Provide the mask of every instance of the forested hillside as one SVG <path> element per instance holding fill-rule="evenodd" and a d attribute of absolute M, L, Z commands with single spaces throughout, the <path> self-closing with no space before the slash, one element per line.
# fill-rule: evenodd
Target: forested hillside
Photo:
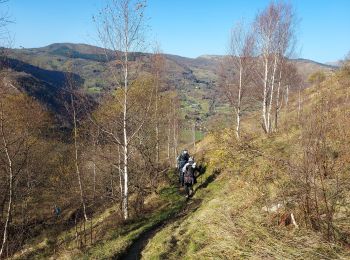
<path fill-rule="evenodd" d="M 112 51 L 89 45 L 83 44 L 57 43 L 42 48 L 10 50 L 9 56 L 13 58 L 9 62 L 9 67 L 18 72 L 22 72 L 18 77 L 19 85 L 30 95 L 42 97 L 44 96 L 57 98 L 57 88 L 65 88 L 64 75 L 69 69 L 73 65 L 75 69 L 74 73 L 80 77 L 79 81 L 84 93 L 98 100 L 105 94 L 115 87 L 112 80 L 107 80 L 110 76 L 108 69 L 109 63 L 117 58 Z M 164 79 L 165 89 L 175 89 L 179 94 L 183 110 L 182 116 L 202 124 L 206 127 L 212 128 L 219 109 L 221 117 L 223 112 L 228 117 L 229 109 L 218 88 L 218 73 L 220 65 L 224 59 L 224 56 L 216 56 L 204 55 L 194 59 L 164 54 L 165 64 Z M 319 70 L 331 71 L 337 68 L 328 65 L 317 63 L 309 60 L 295 59 L 295 63 L 304 80 L 312 73 Z M 134 53 L 131 59 L 140 63 L 143 71 L 149 74 L 151 69 L 149 65 L 152 53 Z M 58 111 L 57 99 L 41 100 L 45 105 Z M 29 78 L 23 80 L 24 74 Z M 35 82 L 35 87 L 29 87 Z M 26 84 L 22 81 L 27 80 Z"/>

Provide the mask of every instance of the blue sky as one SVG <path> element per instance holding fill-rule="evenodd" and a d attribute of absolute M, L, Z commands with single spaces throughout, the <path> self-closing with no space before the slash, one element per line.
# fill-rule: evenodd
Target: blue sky
<path fill-rule="evenodd" d="M 163 52 L 190 57 L 196 57 L 203 54 L 224 54 L 226 50 L 230 29 L 235 22 L 242 19 L 249 21 L 253 19 L 257 11 L 263 9 L 271 0 L 153 0 L 149 0 L 147 9 L 148 23 L 151 29 L 148 34 L 150 43 L 156 41 L 160 43 Z M 98 45 L 98 40 L 95 35 L 96 29 L 91 17 L 104 5 L 105 0 L 11 0 L 5 5 L 15 23 L 10 25 L 9 29 L 14 36 L 14 47 L 39 47 L 58 42 L 65 42 L 84 43 Z M 298 34 L 298 47 L 296 56 L 323 62 L 334 61 L 343 58 L 350 50 L 350 0 L 292 0 L 291 2 L 295 8 L 299 19 Z"/>

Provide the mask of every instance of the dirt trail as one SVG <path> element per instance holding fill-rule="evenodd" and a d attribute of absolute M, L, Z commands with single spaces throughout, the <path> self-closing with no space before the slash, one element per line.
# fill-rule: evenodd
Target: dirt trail
<path fill-rule="evenodd" d="M 193 212 L 197 210 L 201 204 L 202 200 L 193 198 L 189 199 L 181 211 L 177 214 L 167 219 L 161 223 L 153 227 L 149 230 L 145 232 L 137 239 L 133 243 L 124 254 L 114 259 L 137 260 L 141 259 L 141 255 L 148 242 L 160 231 L 168 225 L 174 223 L 174 222 L 186 217 L 188 214 Z"/>
<path fill-rule="evenodd" d="M 202 200 L 195 197 L 191 197 L 193 198 L 188 199 L 182 209 L 175 215 L 170 217 L 157 225 L 154 226 L 149 230 L 140 235 L 140 237 L 136 239 L 133 243 L 125 252 L 125 253 L 120 256 L 115 258 L 116 259 L 137 260 L 142 258 L 142 252 L 150 240 L 160 231 L 167 226 L 179 220 L 186 218 L 190 214 L 196 211 L 200 207 Z M 197 190 L 201 189 L 205 189 L 208 185 L 214 181 L 220 172 L 219 170 L 215 170 L 212 174 L 208 176 L 203 180 L 203 176 L 206 171 L 206 167 L 200 167 L 199 171 L 199 175 L 197 176 L 198 184 L 194 191 L 194 196 Z"/>

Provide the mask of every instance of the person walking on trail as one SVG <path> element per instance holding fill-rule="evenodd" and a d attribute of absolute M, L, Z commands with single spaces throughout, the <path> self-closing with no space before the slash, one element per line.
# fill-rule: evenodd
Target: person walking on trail
<path fill-rule="evenodd" d="M 62 211 L 61 208 L 56 205 L 54 206 L 52 211 L 55 217 L 58 218 L 61 214 Z"/>
<path fill-rule="evenodd" d="M 184 186 L 183 177 L 183 172 L 182 170 L 184 166 L 187 164 L 190 157 L 189 154 L 187 150 L 183 150 L 179 156 L 178 155 L 177 162 L 179 178 L 179 184 L 180 182 L 181 186 Z"/>
<path fill-rule="evenodd" d="M 182 170 L 183 174 L 183 180 L 186 192 L 186 198 L 189 198 L 192 194 L 193 196 L 193 186 L 195 183 L 196 182 L 195 177 L 195 173 L 196 163 L 195 163 L 193 158 L 191 156 L 188 161 L 184 166 Z"/>

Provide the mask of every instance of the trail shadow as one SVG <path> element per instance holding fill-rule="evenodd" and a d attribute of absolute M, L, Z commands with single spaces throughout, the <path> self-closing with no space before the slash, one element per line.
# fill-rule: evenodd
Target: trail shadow
<path fill-rule="evenodd" d="M 194 212 L 200 207 L 202 200 L 200 199 L 194 199 L 187 202 L 181 210 L 180 212 L 169 218 L 162 221 L 140 235 L 129 247 L 123 254 L 114 257 L 113 259 L 133 260 L 141 259 L 143 250 L 146 246 L 150 239 L 152 239 L 155 235 L 155 234 L 168 225 L 177 221 L 185 217 L 190 213 Z"/>
<path fill-rule="evenodd" d="M 205 188 L 211 183 L 215 180 L 220 173 L 221 171 L 219 169 L 215 169 L 212 174 L 205 179 L 204 182 L 200 183 L 194 190 L 195 193 L 197 190 Z M 199 174 L 198 177 L 200 176 Z"/>
<path fill-rule="evenodd" d="M 196 170 L 198 173 L 197 178 L 203 175 L 204 175 L 204 174 L 206 171 L 207 167 L 202 165 L 199 165 Z"/>
<path fill-rule="evenodd" d="M 150 239 L 164 226 L 164 222 L 161 222 L 139 236 L 130 246 L 124 253 L 118 256 L 113 257 L 112 259 L 117 259 L 115 260 L 121 259 L 132 260 L 141 259 L 141 253 L 147 244 Z"/>

